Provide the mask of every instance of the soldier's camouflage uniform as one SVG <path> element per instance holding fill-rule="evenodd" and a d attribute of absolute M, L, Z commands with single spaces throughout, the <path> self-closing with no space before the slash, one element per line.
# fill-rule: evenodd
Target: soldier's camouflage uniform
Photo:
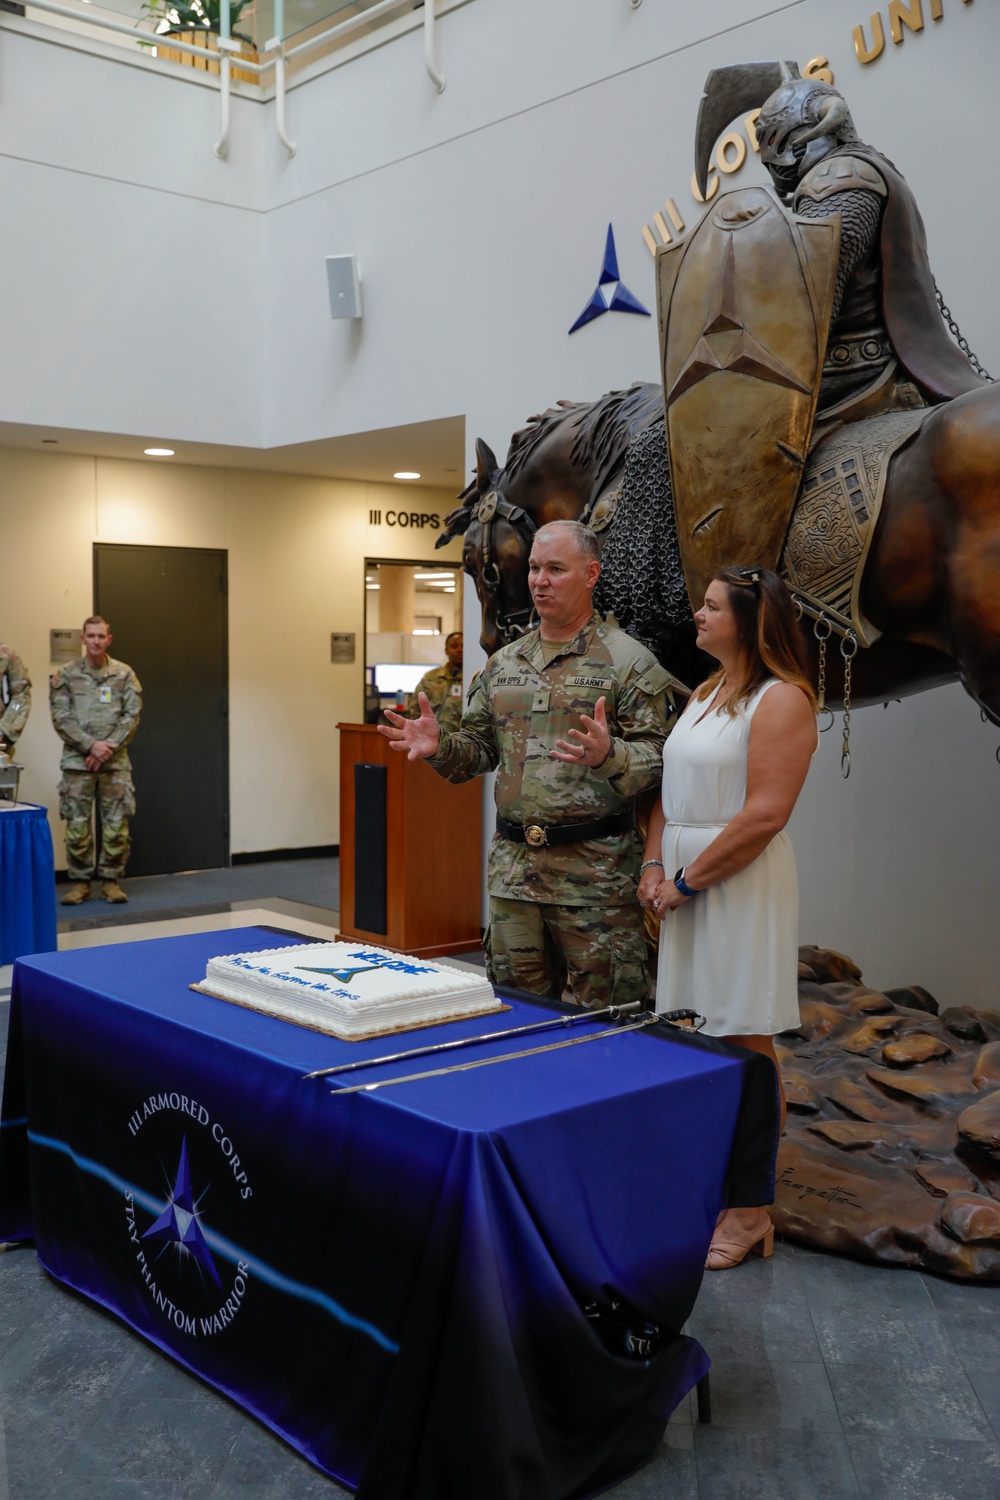
<path fill-rule="evenodd" d="M 633 810 L 638 793 L 661 783 L 663 746 L 676 682 L 639 643 L 596 615 L 547 665 L 537 629 L 498 651 L 472 681 L 459 733 L 443 733 L 438 752 L 427 763 L 447 779 L 458 783 L 499 767 L 495 793 L 498 813 L 507 821 L 523 825 L 587 823 Z M 582 842 L 536 847 L 494 835 L 488 856 L 490 926 L 486 944 L 488 970 L 494 982 L 558 997 L 566 990 L 577 1003 L 587 1006 L 646 999 L 649 991 L 641 910 L 635 897 L 643 842 L 636 829 Z M 580 714 L 593 715 L 600 696 L 604 696 L 612 749 L 600 768 L 569 764 L 550 758 L 557 741 L 580 727 Z"/>
<path fill-rule="evenodd" d="M 428 698 L 432 709 L 442 729 L 453 732 L 460 728 L 463 708 L 461 668 L 453 668 L 446 664 L 426 673 L 409 699 L 407 707 L 408 717 L 418 717 L 420 712 L 418 694 L 423 691 Z"/>
<path fill-rule="evenodd" d="M 11 747 L 15 744 L 26 723 L 30 711 L 31 695 L 31 683 L 20 658 L 10 646 L 0 644 L 0 741 Z"/>
<path fill-rule="evenodd" d="M 62 777 L 59 787 L 60 815 L 66 822 L 65 837 L 69 878 L 75 881 L 89 881 L 95 874 L 93 815 L 95 795 L 99 805 L 102 831 L 100 857 L 96 872 L 101 880 L 118 880 L 123 875 L 130 849 L 128 820 L 135 812 L 135 796 L 127 747 L 138 726 L 141 704 L 141 686 L 132 668 L 107 656 L 103 667 L 93 669 L 83 657 L 63 666 L 50 677 L 50 705 L 53 724 L 64 743 L 61 761 Z M 117 748 L 99 773 L 86 770 L 86 757 L 93 742 L 103 739 Z"/>

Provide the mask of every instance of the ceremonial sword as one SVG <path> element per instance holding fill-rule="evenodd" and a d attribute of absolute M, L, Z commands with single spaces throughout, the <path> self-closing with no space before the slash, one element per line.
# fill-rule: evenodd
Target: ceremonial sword
<path fill-rule="evenodd" d="M 591 1034 L 518 1051 L 446 1066 L 400 1077 L 378 1080 L 365 1084 L 357 1084 L 331 1090 L 333 1095 L 345 1095 L 361 1092 L 371 1092 L 381 1088 L 471 1070 L 501 1062 L 534 1056 L 579 1045 L 596 1040 L 618 1036 L 664 1021 L 669 1021 L 671 1016 L 690 1016 L 691 1012 L 669 1013 L 644 1012 L 638 1019 L 622 1026 L 612 1026 Z M 514 1035 L 521 1027 L 499 1035 Z M 635 1003 L 626 1008 L 631 1012 L 635 1007 Z M 470 1043 L 484 1038 L 469 1038 Z M 404 1053 L 397 1056 L 413 1055 Z M 616 1009 L 626 1010 L 624 1006 Z"/>
<path fill-rule="evenodd" d="M 346 1073 L 412 1058 L 430 1056 L 483 1043 L 601 1019 L 607 1017 L 613 1019 L 640 1011 L 643 1007 L 640 1000 L 559 1017 L 549 1020 L 410 1049 L 378 1057 L 355 1061 L 312 1072 L 302 1077 L 310 1079 Z M 660 1015 L 660 1019 L 672 1022 L 687 1020 L 705 1022 L 694 1011 L 680 1010 Z"/>

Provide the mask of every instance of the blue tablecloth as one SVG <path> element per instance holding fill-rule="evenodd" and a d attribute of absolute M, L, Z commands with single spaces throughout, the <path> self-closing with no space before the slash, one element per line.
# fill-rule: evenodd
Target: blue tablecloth
<path fill-rule="evenodd" d="M 515 998 L 511 1013 L 367 1043 L 346 1043 L 191 992 L 210 956 L 295 942 L 265 929 L 241 929 L 22 959 L 16 966 L 0 1144 L 0 1239 L 35 1238 L 41 1263 L 258 1416 L 325 1471 L 372 1500 L 504 1500 L 568 1500 L 600 1493 L 651 1457 L 671 1409 L 708 1367 L 701 1347 L 678 1333 L 697 1294 L 752 1053 L 637 1033 L 370 1094 L 337 1097 L 333 1083 L 302 1078 L 312 1068 L 539 1019 L 539 1008 Z M 581 1305 L 618 1296 L 662 1327 L 664 1347 L 648 1361 L 609 1353 Z M 484 1044 L 476 1054 L 512 1049 L 511 1042 Z"/>
<path fill-rule="evenodd" d="M 0 810 L 0 964 L 10 964 L 19 956 L 50 951 L 56 949 L 56 922 L 53 848 L 45 808 L 23 804 L 10 810 Z"/>

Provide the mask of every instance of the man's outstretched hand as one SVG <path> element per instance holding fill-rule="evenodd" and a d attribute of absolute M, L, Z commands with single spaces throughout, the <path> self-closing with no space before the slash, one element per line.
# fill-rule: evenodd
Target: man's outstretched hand
<path fill-rule="evenodd" d="M 419 718 L 411 719 L 391 710 L 386 710 L 386 718 L 390 721 L 388 725 L 377 725 L 378 731 L 389 740 L 393 749 L 406 752 L 410 761 L 430 757 L 437 751 L 440 741 L 440 727 L 425 693 L 418 692 L 418 701 L 420 708 Z"/>
<path fill-rule="evenodd" d="M 556 740 L 556 748 L 549 753 L 551 757 L 570 764 L 585 765 L 596 768 L 602 764 L 610 752 L 611 739 L 607 723 L 604 695 L 596 701 L 594 717 L 582 713 L 580 719 L 582 730 L 572 729 L 568 730 L 568 740 Z"/>

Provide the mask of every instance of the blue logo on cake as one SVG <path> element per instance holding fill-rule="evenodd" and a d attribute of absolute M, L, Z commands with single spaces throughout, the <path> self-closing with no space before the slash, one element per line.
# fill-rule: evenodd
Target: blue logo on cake
<path fill-rule="evenodd" d="M 385 966 L 380 963 L 376 963 L 356 968 L 345 968 L 341 969 L 306 966 L 297 966 L 301 972 L 313 973 L 331 976 L 337 979 L 340 983 L 349 984 L 355 976 L 363 973 L 372 972 Z"/>

